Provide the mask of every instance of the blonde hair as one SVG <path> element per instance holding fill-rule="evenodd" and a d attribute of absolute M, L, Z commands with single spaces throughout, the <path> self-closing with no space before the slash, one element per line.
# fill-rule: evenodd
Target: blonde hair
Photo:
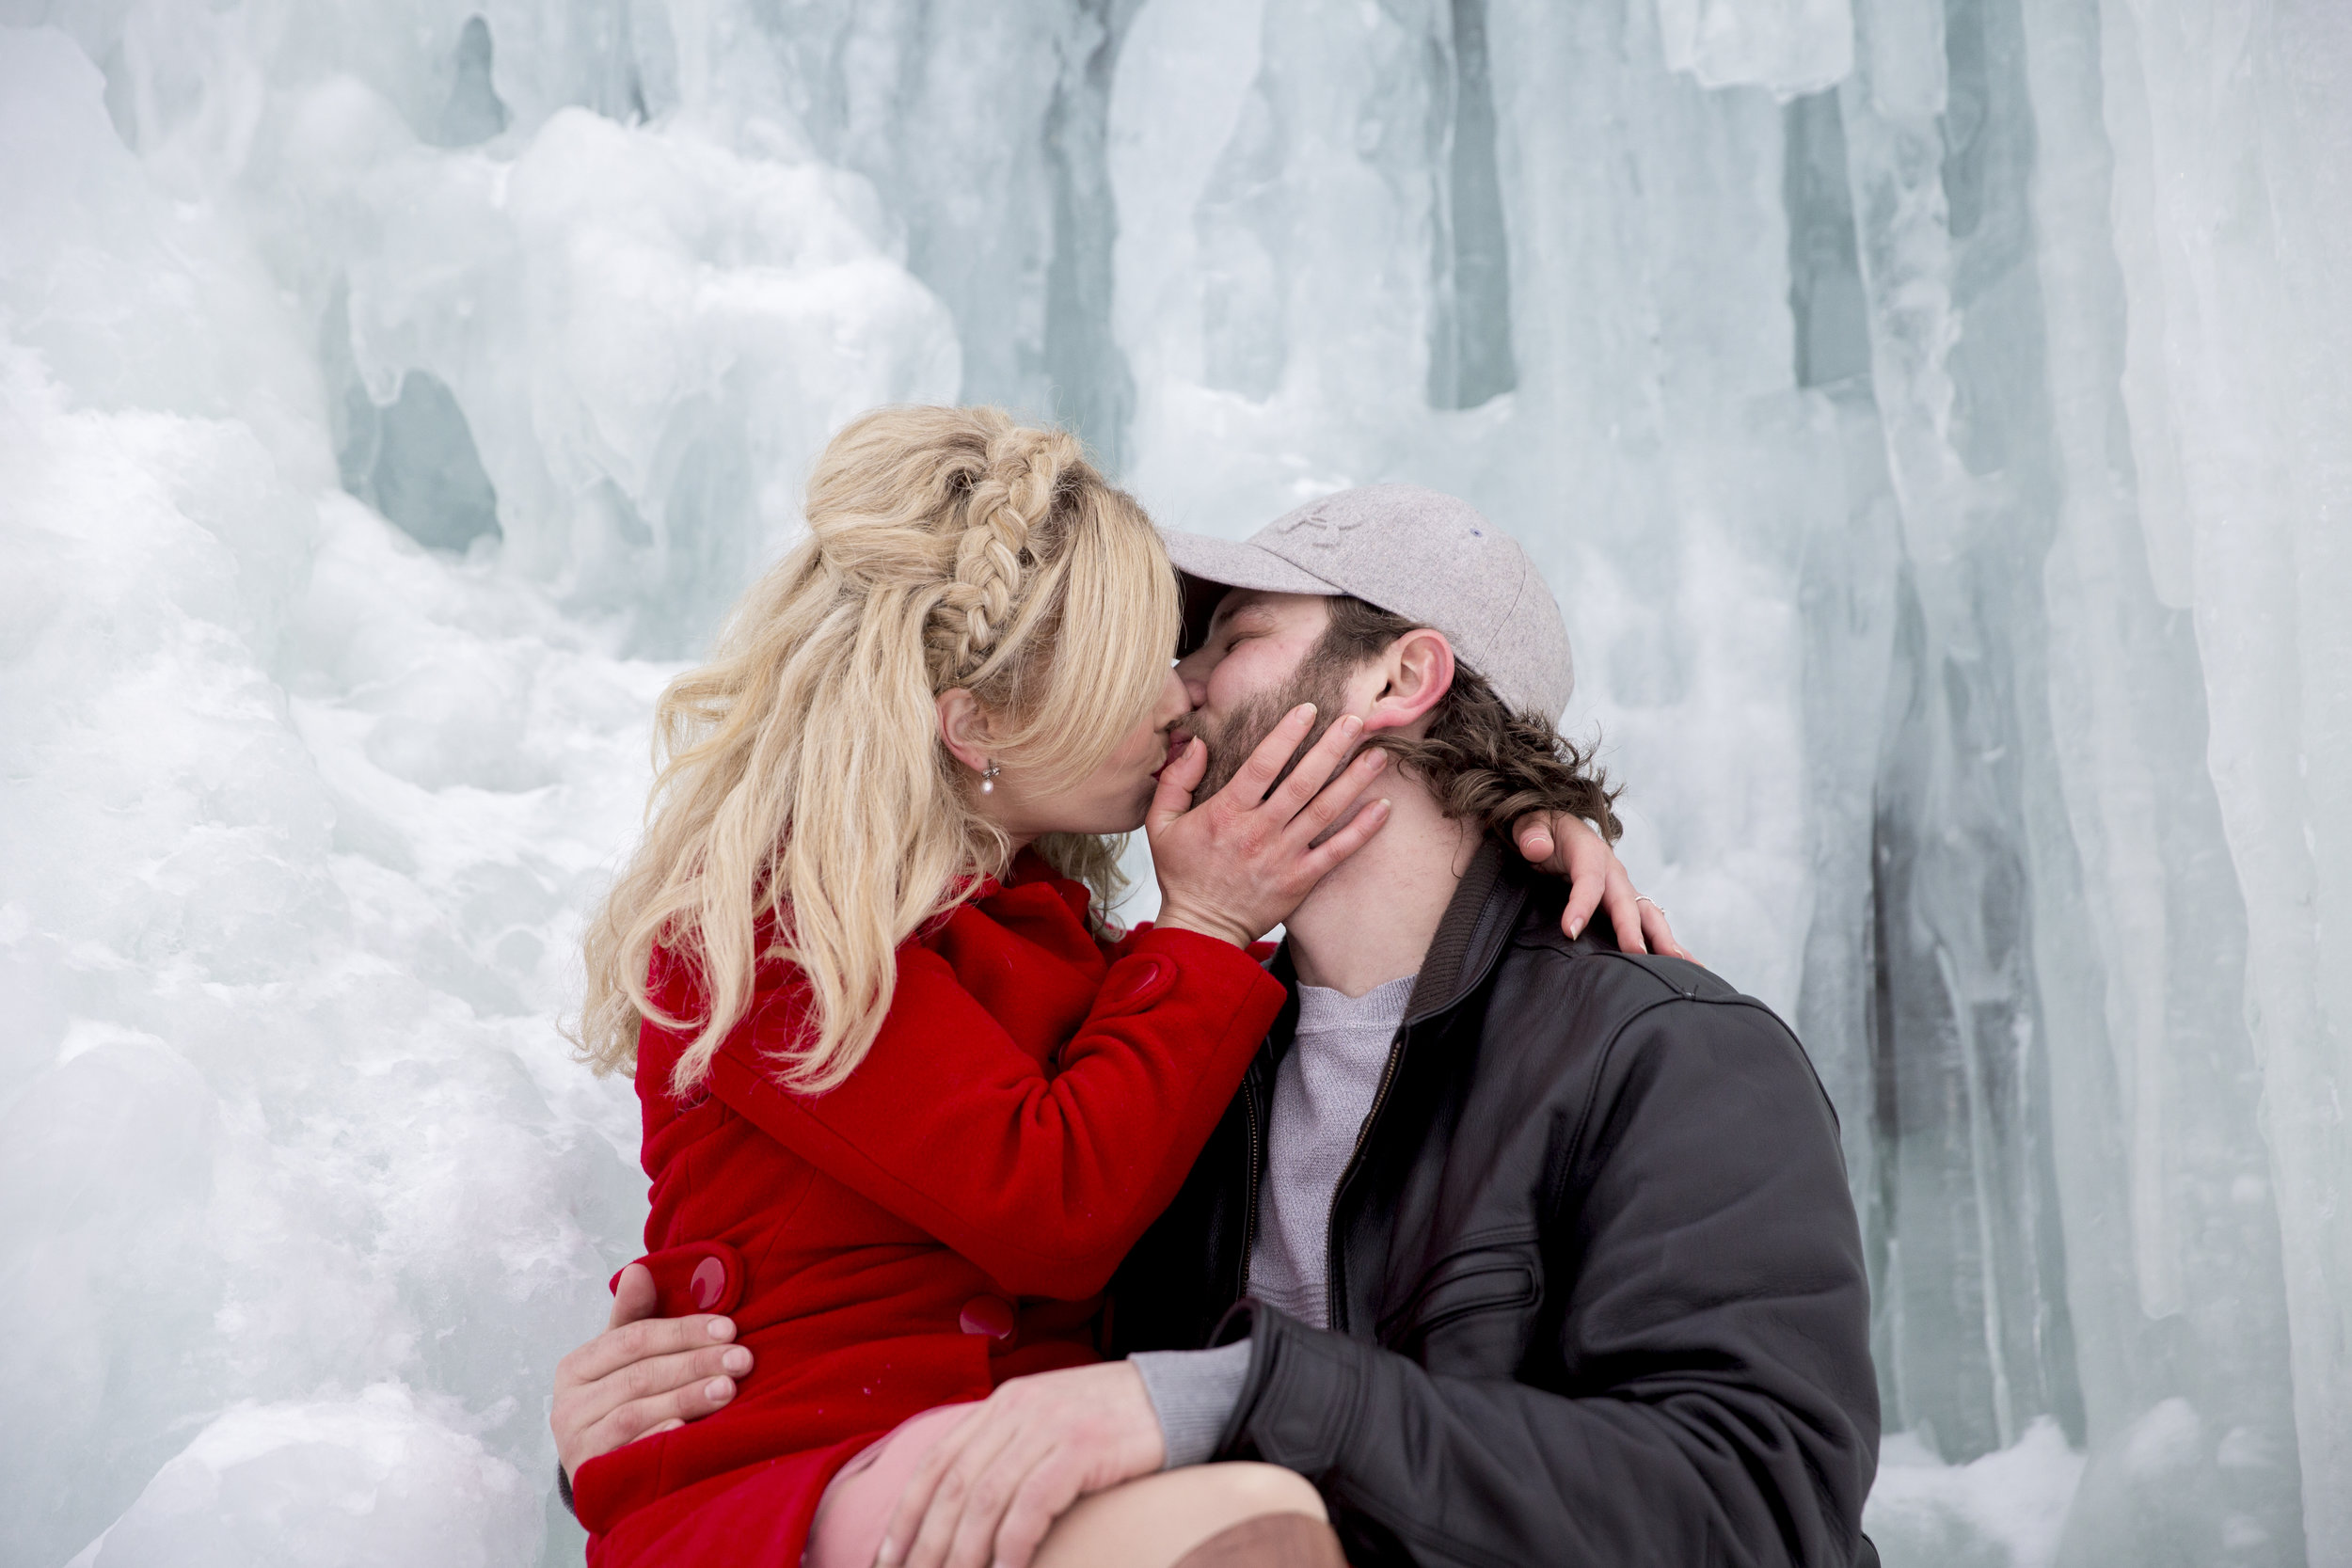
<path fill-rule="evenodd" d="M 818 460 L 806 495 L 808 536 L 736 605 L 709 662 L 673 680 L 656 708 L 654 783 L 643 841 L 587 930 L 587 991 L 576 1044 L 599 1073 L 633 1069 L 640 1022 L 696 1032 L 672 1074 L 672 1092 L 689 1092 L 750 1005 L 762 958 L 797 963 L 812 994 L 806 1027 L 779 1053 L 780 1080 L 802 1093 L 840 1085 L 869 1051 L 894 993 L 896 948 L 1009 861 L 1008 841 L 973 810 L 973 780 L 940 739 L 935 697 L 965 687 L 998 724 L 998 759 L 1049 788 L 1075 783 L 1104 762 L 1162 689 L 1180 623 L 1175 576 L 1147 515 L 1088 463 L 1075 437 L 985 408 L 895 407 L 865 414 L 836 435 Z M 1049 834 L 1037 847 L 1106 900 L 1114 892 L 1119 839 Z M 657 948 L 693 967 L 701 982 L 699 1016 L 673 1019 L 650 996 L 649 969 Z M 775 933 L 766 954 L 756 950 L 763 918 Z"/>

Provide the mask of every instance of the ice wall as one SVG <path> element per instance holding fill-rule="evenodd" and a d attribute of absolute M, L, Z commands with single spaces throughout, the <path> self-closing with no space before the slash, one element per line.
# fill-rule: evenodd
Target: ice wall
<path fill-rule="evenodd" d="M 0 521 L 8 562 L 0 647 L 0 962 L 8 1001 L 0 1267 L 8 1462 L 0 1467 L 1 1555 L 16 1562 L 498 1562 L 577 1557 L 579 1533 L 550 1498 L 543 1403 L 553 1354 L 601 1321 L 604 1275 L 631 1252 L 644 1210 L 631 1096 L 571 1065 L 552 1022 L 575 989 L 576 927 L 643 801 L 648 705 L 670 667 L 621 655 L 684 648 L 791 526 L 797 476 L 832 424 L 875 401 L 954 397 L 959 348 L 946 309 L 901 265 L 899 230 L 865 181 L 807 154 L 788 112 L 678 66 L 678 105 L 652 125 L 609 119 L 603 38 L 564 38 L 577 12 L 405 14 L 302 7 L 61 8 L 54 25 L 0 33 Z M 445 145 L 503 124 L 496 148 Z"/>
<path fill-rule="evenodd" d="M 2344 800 L 2346 770 L 2329 760 L 2352 670 L 2293 595 L 2342 584 L 2343 375 L 2326 351 L 2347 319 L 2313 288 L 2272 321 L 2318 324 L 2292 352 L 2233 325 L 2215 365 L 2182 366 L 2178 319 L 2291 295 L 2294 259 L 2351 255 L 2315 171 L 2341 115 L 2314 87 L 2352 71 L 2334 12 L 2000 4 L 1324 7 L 1266 3 L 1146 10 L 1128 43 L 1113 104 L 1123 334 L 1140 384 L 1135 474 L 1163 513 L 1235 531 L 1295 494 L 1408 471 L 1461 489 L 1520 530 L 1551 569 L 1584 654 L 1584 703 L 1636 791 L 1630 858 L 1717 964 L 1795 1016 L 1838 1101 L 1873 1259 L 1883 1395 L 1909 1458 L 2087 1451 L 2059 1529 L 2001 1522 L 1969 1465 L 1930 1483 L 1913 1466 L 1872 1515 L 1894 1560 L 2280 1561 L 2350 1560 L 2343 1354 L 2341 1013 L 2318 958 L 2328 841 L 2307 789 Z M 1480 404 L 1414 395 L 1448 350 L 1447 245 L 1460 245 L 1463 38 L 1485 41 L 1516 377 Z M 2229 528 L 2280 574 L 2275 594 L 2211 612 L 2192 541 Z M 2265 689 L 2233 691 L 2217 672 L 2255 624 L 2274 628 Z M 2241 840 L 2250 816 L 2306 881 L 2265 895 Z M 1206 71 L 1217 85 L 1190 98 L 1197 123 L 1160 107 Z M 2211 422 L 2178 430 L 2184 373 Z M 2205 192 L 2203 208 L 2150 212 L 2179 190 Z"/>
<path fill-rule="evenodd" d="M 636 1249 L 632 1104 L 567 1063 L 556 1036 L 578 917 L 632 828 L 651 693 L 791 530 L 805 462 L 841 418 L 885 399 L 989 399 L 1072 420 L 1166 521 L 1232 534 L 1336 485 L 1405 477 L 1463 492 L 1524 538 L 1553 578 L 1581 650 L 1579 709 L 1631 790 L 1627 859 L 1709 961 L 1796 1020 L 1837 1103 L 1871 1256 L 1890 1448 L 1869 1520 L 1890 1563 L 2352 1563 L 2352 1153 L 2344 1128 L 2352 780 L 2351 315 L 2331 287 L 2352 257 L 2352 13 L 2328 0 L 120 0 L 0 3 L 0 963 L 9 1002 L 0 1293 L 10 1561 L 565 1561 L 579 1534 L 549 1499 L 542 1404 L 552 1358 L 600 1321 L 603 1275 Z"/>

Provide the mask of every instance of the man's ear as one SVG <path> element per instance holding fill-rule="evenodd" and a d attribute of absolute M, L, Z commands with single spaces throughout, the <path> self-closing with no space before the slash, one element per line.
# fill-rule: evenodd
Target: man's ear
<path fill-rule="evenodd" d="M 979 773 L 991 765 L 993 736 L 988 715 L 968 689 L 951 688 L 937 694 L 936 703 L 941 736 L 948 752 L 960 762 Z"/>
<path fill-rule="evenodd" d="M 1443 633 L 1422 626 L 1402 635 L 1380 656 L 1379 665 L 1386 681 L 1364 718 L 1364 732 L 1403 729 L 1420 721 L 1448 693 L 1454 682 L 1455 666 L 1453 651 Z"/>

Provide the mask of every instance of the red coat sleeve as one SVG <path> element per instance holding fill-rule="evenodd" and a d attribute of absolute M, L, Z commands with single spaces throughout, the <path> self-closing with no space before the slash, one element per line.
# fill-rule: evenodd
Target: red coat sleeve
<path fill-rule="evenodd" d="M 1117 942 L 1104 944 L 1105 955 L 1114 958 L 1123 956 L 1132 949 L 1134 943 L 1155 929 L 1154 923 L 1147 921 L 1140 924 L 1120 937 Z M 1273 958 L 1279 944 L 1271 941 L 1262 940 L 1248 944 L 1245 951 L 1253 961 L 1263 965 Z"/>
<path fill-rule="evenodd" d="M 764 999 L 714 1059 L 712 1087 L 723 1101 L 828 1175 L 955 1248 L 1011 1294 L 1079 1299 L 1098 1291 L 1146 1227 L 1172 1199 L 1284 1001 L 1283 988 L 1237 947 L 1187 931 L 1145 931 L 1121 943 L 1089 1016 L 1060 1053 L 1058 1071 L 1024 1052 L 964 989 L 943 958 L 917 945 L 902 950 L 893 1006 L 867 1057 L 842 1085 L 819 1097 L 792 1094 L 777 1084 L 760 1056 L 787 1039 L 803 1003 L 798 987 Z"/>

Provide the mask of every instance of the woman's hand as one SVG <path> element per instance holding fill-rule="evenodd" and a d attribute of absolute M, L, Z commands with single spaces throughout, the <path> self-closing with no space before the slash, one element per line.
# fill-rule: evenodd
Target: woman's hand
<path fill-rule="evenodd" d="M 1572 939 L 1579 935 L 1596 909 L 1606 906 L 1621 951 L 1648 952 L 1698 961 L 1675 940 L 1662 907 L 1638 895 L 1620 862 L 1599 833 L 1582 819 L 1566 813 L 1532 813 L 1515 824 L 1513 833 L 1521 854 L 1540 870 L 1570 879 L 1570 896 L 1562 919 L 1563 930 Z"/>
<path fill-rule="evenodd" d="M 1365 805 L 1320 845 L 1314 842 L 1343 818 L 1386 765 L 1386 753 L 1369 749 L 1342 770 L 1340 763 L 1362 729 L 1353 715 L 1341 718 L 1276 787 L 1283 765 L 1311 732 L 1316 709 L 1304 704 L 1283 718 L 1225 788 L 1199 808 L 1191 805 L 1191 793 L 1206 773 L 1208 749 L 1197 736 L 1164 769 L 1145 826 L 1162 891 L 1160 929 L 1189 929 L 1246 946 L 1286 918 L 1326 874 L 1368 841 L 1389 816 L 1387 800 Z"/>

